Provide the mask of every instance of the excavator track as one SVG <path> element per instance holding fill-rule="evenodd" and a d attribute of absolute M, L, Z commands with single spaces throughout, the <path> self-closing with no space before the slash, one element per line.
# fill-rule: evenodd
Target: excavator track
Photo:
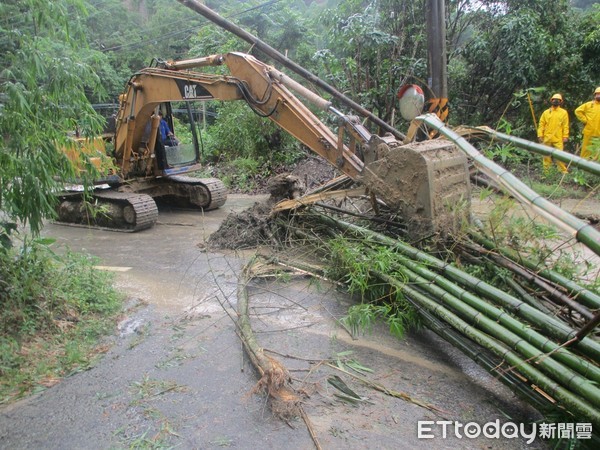
<path fill-rule="evenodd" d="M 150 195 L 107 190 L 105 191 L 95 191 L 90 199 L 86 203 L 81 192 L 69 192 L 59 195 L 60 201 L 57 210 L 58 216 L 57 223 L 107 230 L 129 232 L 134 232 L 150 228 L 155 224 L 158 216 L 158 210 L 155 202 Z"/>
<path fill-rule="evenodd" d="M 168 184 L 169 188 L 169 193 L 167 197 L 179 206 L 190 208 L 200 208 L 204 210 L 210 210 L 219 208 L 227 201 L 227 189 L 221 180 L 214 178 L 197 178 L 178 175 L 160 179 L 162 182 Z"/>

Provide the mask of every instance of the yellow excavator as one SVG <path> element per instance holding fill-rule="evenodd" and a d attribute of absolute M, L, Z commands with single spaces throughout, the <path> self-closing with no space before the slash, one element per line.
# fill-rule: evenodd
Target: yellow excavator
<path fill-rule="evenodd" d="M 164 198 L 180 205 L 208 210 L 220 207 L 225 203 L 227 194 L 224 184 L 217 179 L 203 179 L 183 175 L 200 169 L 199 141 L 190 104 L 209 100 L 244 101 L 256 113 L 271 120 L 352 179 L 363 184 L 370 193 L 388 206 L 398 211 L 413 237 L 444 230 L 456 223 L 457 212 L 462 218 L 469 206 L 469 177 L 466 157 L 447 140 L 430 140 L 419 142 L 403 142 L 390 133 L 381 136 L 370 133 L 356 116 L 346 115 L 334 108 L 331 103 L 278 70 L 247 54 L 232 52 L 225 54 L 178 61 L 159 61 L 133 75 L 120 99 L 120 105 L 115 120 L 112 157 L 115 169 L 98 183 L 106 188 L 94 190 L 93 203 L 101 205 L 101 214 L 94 214 L 94 225 L 107 228 L 135 231 L 151 227 L 157 219 L 156 198 Z M 173 104 L 184 104 L 190 112 L 191 139 L 171 146 L 161 140 L 159 128 L 162 115 L 170 130 L 179 136 L 173 125 Z M 60 196 L 59 221 L 90 224 L 90 218 L 83 207 L 81 193 L 65 192 Z M 299 97 L 315 107 L 334 115 L 338 125 L 335 132 L 320 120 Z M 205 68 L 223 65 L 229 69 L 229 75 L 208 74 Z"/>

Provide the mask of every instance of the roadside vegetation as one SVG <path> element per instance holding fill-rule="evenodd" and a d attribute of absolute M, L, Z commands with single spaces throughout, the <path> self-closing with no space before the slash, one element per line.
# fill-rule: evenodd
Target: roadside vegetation
<path fill-rule="evenodd" d="M 60 255 L 52 251 L 52 240 L 27 238 L 13 246 L 0 246 L 0 361 L 0 404 L 53 385 L 63 377 L 89 368 L 99 353 L 106 349 L 101 343 L 101 337 L 114 331 L 114 321 L 121 309 L 122 297 L 113 287 L 112 273 L 94 269 L 95 259 L 85 255 L 69 252 Z"/>

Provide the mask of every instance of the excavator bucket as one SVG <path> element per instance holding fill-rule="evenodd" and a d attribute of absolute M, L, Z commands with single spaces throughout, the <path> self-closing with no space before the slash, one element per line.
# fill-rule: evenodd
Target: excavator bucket
<path fill-rule="evenodd" d="M 394 140 L 373 136 L 369 144 L 369 158 L 366 158 L 362 181 L 369 190 L 374 193 L 393 210 L 397 210 L 407 226 L 409 238 L 415 240 L 424 238 L 435 233 L 444 236 L 456 233 L 464 223 L 468 222 L 470 211 L 470 190 L 469 175 L 466 156 L 449 141 L 437 139 L 403 145 Z"/>

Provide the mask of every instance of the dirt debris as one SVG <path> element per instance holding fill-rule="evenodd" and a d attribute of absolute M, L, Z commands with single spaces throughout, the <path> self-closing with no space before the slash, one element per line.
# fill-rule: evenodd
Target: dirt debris
<path fill-rule="evenodd" d="M 275 236 L 277 232 L 271 212 L 273 205 L 282 200 L 296 198 L 302 195 L 306 188 L 304 181 L 298 177 L 291 174 L 281 174 L 271 179 L 267 187 L 271 196 L 263 202 L 257 202 L 251 207 L 239 213 L 231 213 L 223 222 L 217 231 L 212 234 L 208 240 L 207 246 L 212 249 L 247 249 L 266 244 L 270 245 L 278 243 Z"/>

